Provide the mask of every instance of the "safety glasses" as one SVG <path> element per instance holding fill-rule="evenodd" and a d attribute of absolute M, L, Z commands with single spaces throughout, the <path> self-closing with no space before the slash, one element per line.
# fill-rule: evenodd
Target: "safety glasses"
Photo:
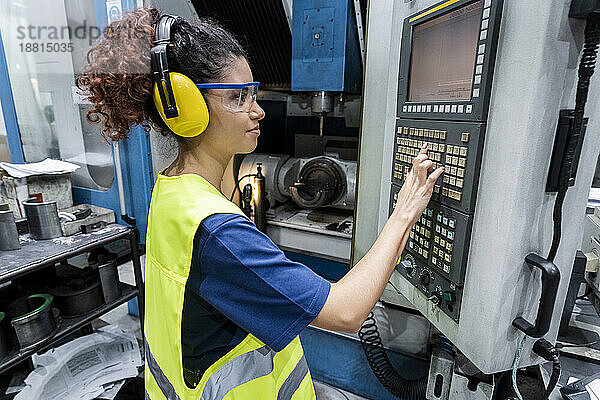
<path fill-rule="evenodd" d="M 233 112 L 250 112 L 256 100 L 258 92 L 259 82 L 249 82 L 245 83 L 213 83 L 195 84 L 200 89 L 207 89 L 205 93 L 221 97 L 222 104 L 227 109 Z"/>

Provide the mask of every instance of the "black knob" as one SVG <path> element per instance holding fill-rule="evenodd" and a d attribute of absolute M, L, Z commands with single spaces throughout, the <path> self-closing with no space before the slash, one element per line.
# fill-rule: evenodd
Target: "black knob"
<path fill-rule="evenodd" d="M 419 279 L 421 284 L 422 284 L 425 286 L 429 286 L 431 279 L 431 277 L 428 271 L 423 271 L 425 272 L 422 272 Z"/>

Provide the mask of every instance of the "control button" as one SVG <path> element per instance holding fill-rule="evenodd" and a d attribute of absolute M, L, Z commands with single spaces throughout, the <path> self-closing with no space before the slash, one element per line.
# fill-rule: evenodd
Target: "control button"
<path fill-rule="evenodd" d="M 449 263 L 450 263 L 452 258 L 450 254 L 445 254 L 445 261 Z"/>
<path fill-rule="evenodd" d="M 439 152 L 443 153 L 444 151 L 445 153 L 445 146 L 446 148 L 445 144 L 439 144 L 438 147 Z"/>
<path fill-rule="evenodd" d="M 424 258 L 428 258 L 428 254 L 429 255 L 427 250 L 423 250 L 423 254 L 422 254 Z"/>
<path fill-rule="evenodd" d="M 426 232 L 425 230 L 425 236 L 428 240 L 431 236 L 431 233 L 428 229 Z"/>
<path fill-rule="evenodd" d="M 445 105 L 445 109 L 444 111 L 445 113 L 449 113 L 450 111 L 451 106 L 449 105 Z"/>
<path fill-rule="evenodd" d="M 470 113 L 468 114 L 472 113 L 472 105 L 467 105 L 466 108 L 466 113 Z"/>
<path fill-rule="evenodd" d="M 452 156 L 452 165 L 459 165 L 459 158 L 455 156 Z M 462 165 L 463 167 L 465 166 L 463 165 Z"/>
<path fill-rule="evenodd" d="M 457 167 L 450 167 L 450 174 L 452 175 L 456 175 L 457 173 Z"/>
<path fill-rule="evenodd" d="M 440 139 L 445 140 L 446 140 L 446 136 L 447 132 L 445 131 L 440 131 Z M 448 107 L 450 106 L 445 106 Z"/>
<path fill-rule="evenodd" d="M 447 152 L 448 154 L 452 154 L 454 150 L 454 146 L 452 145 L 447 145 Z"/>
<path fill-rule="evenodd" d="M 439 185 L 435 185 L 434 188 L 434 193 L 439 193 L 440 191 L 440 187 Z"/>
<path fill-rule="evenodd" d="M 438 222 L 442 222 L 442 214 L 438 214 L 437 216 L 437 220 Z"/>
<path fill-rule="evenodd" d="M 483 64 L 484 60 L 484 55 L 482 54 L 477 56 L 477 64 Z"/>
<path fill-rule="evenodd" d="M 433 112 L 437 113 L 438 111 L 438 107 L 439 107 L 438 105 L 434 105 L 433 108 Z"/>
<path fill-rule="evenodd" d="M 449 183 L 454 186 L 456 186 L 456 178 L 454 177 L 450 177 L 449 179 Z"/>
<path fill-rule="evenodd" d="M 455 221 L 454 219 L 450 219 L 449 221 L 449 225 L 451 229 L 452 227 L 454 230 L 455 226 Z"/>
<path fill-rule="evenodd" d="M 463 188 L 464 183 L 463 179 L 458 178 L 457 180 L 456 178 L 456 186 L 460 188 Z"/>
<path fill-rule="evenodd" d="M 464 176 L 465 170 L 462 168 L 458 168 L 457 171 L 457 176 L 463 178 L 464 178 Z"/>
<path fill-rule="evenodd" d="M 409 131 L 411 136 L 414 136 L 415 132 L 415 128 L 410 128 L 410 129 Z"/>
<path fill-rule="evenodd" d="M 446 154 L 445 160 L 446 164 L 451 164 L 452 158 L 450 155 Z"/>
<path fill-rule="evenodd" d="M 451 113 L 456 113 L 457 109 L 457 105 L 455 104 L 451 106 Z"/>
<path fill-rule="evenodd" d="M 434 256 L 433 255 L 431 261 L 434 266 L 438 265 L 437 264 L 437 258 Z M 435 252 L 435 249 L 434 250 Z"/>
<path fill-rule="evenodd" d="M 426 223 L 427 227 L 430 228 L 431 228 L 431 222 L 429 219 Z"/>
<path fill-rule="evenodd" d="M 447 291 L 443 292 L 443 300 L 449 303 L 455 303 L 456 301 L 456 295 L 454 291 Z"/>
<path fill-rule="evenodd" d="M 485 44 L 481 44 L 480 46 L 479 44 L 478 50 L 478 54 L 483 54 L 485 51 L 485 46 L 486 48 Z"/>
<path fill-rule="evenodd" d="M 452 252 L 453 246 L 449 241 L 448 243 L 447 241 L 446 248 L 448 252 Z"/>
<path fill-rule="evenodd" d="M 453 231 L 449 231 L 447 236 L 449 240 L 453 240 L 454 238 L 454 233 Z"/>
<path fill-rule="evenodd" d="M 440 238 L 440 246 L 445 247 L 446 243 L 446 240 L 442 238 Z"/>
<path fill-rule="evenodd" d="M 482 21 L 481 28 L 482 30 L 487 29 L 488 29 L 489 23 L 489 19 L 485 19 Z M 484 7 L 488 7 L 488 5 L 487 5 Z"/>
<path fill-rule="evenodd" d="M 470 133 L 468 132 L 463 132 L 461 135 L 461 140 L 463 143 L 467 143 L 469 141 Z"/>
<path fill-rule="evenodd" d="M 458 105 L 458 113 L 463 113 L 464 111 L 464 105 Z"/>
<path fill-rule="evenodd" d="M 468 153 L 468 148 L 466 147 L 462 147 L 458 150 L 460 150 L 459 154 L 461 155 L 459 156 L 466 157 Z"/>
<path fill-rule="evenodd" d="M 445 273 L 449 274 L 450 272 L 450 266 L 446 264 L 444 264 L 443 269 Z"/>
<path fill-rule="evenodd" d="M 440 237 L 436 235 L 434 238 L 434 242 L 437 244 L 439 244 L 440 240 Z"/>
<path fill-rule="evenodd" d="M 490 15 L 490 8 L 485 8 L 483 12 L 483 16 L 482 19 L 488 19 Z"/>
<path fill-rule="evenodd" d="M 432 217 L 433 213 L 433 210 L 431 209 L 427 209 L 427 213 L 428 217 Z"/>
<path fill-rule="evenodd" d="M 466 163 L 466 159 L 464 158 L 459 158 L 457 161 L 458 166 L 461 167 L 465 167 Z"/>
<path fill-rule="evenodd" d="M 443 217 L 442 220 L 443 224 L 446 225 L 448 224 L 448 219 L 447 217 Z"/>
<path fill-rule="evenodd" d="M 441 231 L 441 229 L 439 225 L 436 225 L 436 229 L 435 227 L 437 233 L 440 233 Z"/>
<path fill-rule="evenodd" d="M 449 182 L 449 177 L 448 175 L 444 175 L 443 178 L 443 182 L 446 184 L 450 183 Z"/>
<path fill-rule="evenodd" d="M 447 197 L 448 195 L 448 188 L 442 188 L 442 195 Z"/>

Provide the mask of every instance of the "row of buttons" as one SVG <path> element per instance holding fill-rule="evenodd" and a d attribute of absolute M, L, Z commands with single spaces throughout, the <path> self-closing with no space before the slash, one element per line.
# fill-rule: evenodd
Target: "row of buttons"
<path fill-rule="evenodd" d="M 445 175 L 450 175 L 459 178 L 464 178 L 465 174 L 465 169 L 463 168 L 457 167 L 451 166 L 453 167 L 448 167 L 444 172 Z"/>
<path fill-rule="evenodd" d="M 476 67 L 473 85 L 472 97 L 477 99 L 480 95 L 480 87 L 482 80 L 483 66 L 485 58 L 485 51 L 486 47 L 485 40 L 487 39 L 489 24 L 489 20 L 491 9 L 491 0 L 485 0 L 484 9 L 482 15 L 482 20 L 479 40 L 485 42 L 478 46 L 476 61 Z"/>
<path fill-rule="evenodd" d="M 456 224 L 456 220 L 453 218 L 451 218 L 444 216 L 441 212 L 437 214 L 436 221 L 451 228 L 452 229 L 454 229 Z"/>
<path fill-rule="evenodd" d="M 446 164 L 452 165 L 464 168 L 466 165 L 466 158 L 464 157 L 456 156 L 452 156 L 448 154 L 446 154 L 445 160 Z"/>
<path fill-rule="evenodd" d="M 412 112 L 422 113 L 464 113 L 471 114 L 473 110 L 472 104 L 466 104 L 468 105 L 459 104 L 433 105 L 427 104 L 421 105 L 403 105 L 403 112 L 414 113 Z"/>
<path fill-rule="evenodd" d="M 464 180 L 460 178 L 457 178 L 452 176 L 444 175 L 443 180 L 444 183 L 452 185 L 462 189 L 464 185 Z"/>
<path fill-rule="evenodd" d="M 446 140 L 447 135 L 447 131 L 443 130 L 438 130 L 426 129 L 403 127 L 398 127 L 397 130 L 398 134 L 401 134 L 413 136 L 427 138 Z"/>
<path fill-rule="evenodd" d="M 459 201 L 461 201 L 462 196 L 462 192 L 461 190 L 459 191 L 447 188 L 442 188 L 438 185 L 434 185 L 434 193 L 440 194 L 441 192 L 442 196 L 444 196 Z"/>

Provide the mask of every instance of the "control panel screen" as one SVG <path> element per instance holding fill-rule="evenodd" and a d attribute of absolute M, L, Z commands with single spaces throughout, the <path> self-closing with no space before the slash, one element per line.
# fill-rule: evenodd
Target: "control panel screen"
<path fill-rule="evenodd" d="M 470 100 L 479 33 L 479 26 L 481 22 L 482 0 L 480 0 L 412 27 L 413 28 L 412 47 L 408 99 L 412 102 L 452 101 Z"/>

